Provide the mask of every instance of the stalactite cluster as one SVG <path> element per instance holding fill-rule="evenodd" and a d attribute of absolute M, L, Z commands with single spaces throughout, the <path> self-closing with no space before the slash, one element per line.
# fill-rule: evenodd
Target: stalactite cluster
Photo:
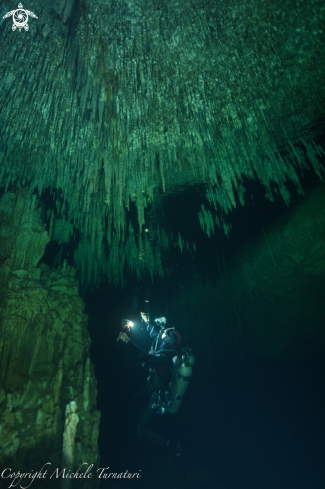
<path fill-rule="evenodd" d="M 128 252 L 133 237 L 129 230 L 126 216 L 130 203 L 135 201 L 140 237 L 147 222 L 146 206 L 154 204 L 155 192 L 168 188 L 171 180 L 187 170 L 195 181 L 204 181 L 208 187 L 208 197 L 217 207 L 217 218 L 223 226 L 222 214 L 244 201 L 243 176 L 260 179 L 272 200 L 275 187 L 287 203 L 290 198 L 285 183 L 288 178 L 299 186 L 300 169 L 311 166 L 321 178 L 321 170 L 318 157 L 325 152 L 312 141 L 324 127 L 324 56 L 325 8 L 321 0 L 299 1 L 287 4 L 278 0 L 271 3 L 267 0 L 195 1 L 86 0 L 76 3 L 71 0 L 46 4 L 35 0 L 29 6 L 38 16 L 27 33 L 12 33 L 9 21 L 3 21 L 0 30 L 2 45 L 0 89 L 0 186 L 29 186 L 31 193 L 37 189 L 39 196 L 47 188 L 61 190 L 63 198 L 58 204 L 54 233 L 61 241 L 63 229 L 70 227 L 69 237 L 78 229 L 83 237 L 74 257 L 86 280 L 94 280 L 111 269 L 111 276 L 121 282 L 123 272 L 117 270 L 126 261 L 140 273 L 142 267 L 158 274 L 161 267 L 158 259 L 140 260 Z"/>
<path fill-rule="evenodd" d="M 172 233 L 168 233 L 162 228 L 158 226 L 154 227 L 150 231 L 146 228 L 142 234 L 136 234 L 131 224 L 129 224 L 128 232 L 124 241 L 119 244 L 112 236 L 108 236 L 109 254 L 107 257 L 103 246 L 100 252 L 101 260 L 96 261 L 91 269 L 90 266 L 93 252 L 92 245 L 89 239 L 83 237 L 76 250 L 74 256 L 76 263 L 80 264 L 81 282 L 84 284 L 94 284 L 99 282 L 105 277 L 112 283 L 126 286 L 125 271 L 132 273 L 139 279 L 147 271 L 152 280 L 155 275 L 162 277 L 168 276 L 171 271 L 170 267 L 164 263 L 163 254 L 169 250 L 178 247 L 182 253 L 185 250 L 193 255 L 195 251 L 195 242 L 191 245 L 178 233 L 177 237 Z"/>

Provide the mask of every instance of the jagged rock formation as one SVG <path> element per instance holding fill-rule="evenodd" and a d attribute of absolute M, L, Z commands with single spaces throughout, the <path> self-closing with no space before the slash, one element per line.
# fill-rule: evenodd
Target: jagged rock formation
<path fill-rule="evenodd" d="M 145 238 L 144 223 L 150 232 L 157 235 L 155 223 L 146 210 L 155 201 L 155 193 L 181 183 L 204 182 L 218 215 L 217 224 L 223 225 L 222 214 L 245 200 L 244 177 L 261 179 L 270 199 L 278 191 L 287 203 L 290 197 L 285 184 L 287 178 L 299 185 L 301 168 L 309 167 L 322 175 L 318 158 L 323 150 L 312 141 L 324 129 L 324 56 L 325 10 L 322 0 L 286 2 L 279 0 L 217 1 L 96 0 L 54 0 L 48 3 L 33 0 L 28 7 L 39 17 L 31 20 L 29 32 L 11 32 L 11 19 L 1 20 L 2 52 L 0 64 L 1 137 L 0 144 L 0 185 L 28 185 L 40 194 L 45 189 L 55 190 L 56 219 L 64 219 L 69 240 L 78 229 L 82 237 L 74 258 L 85 282 L 99 283 L 103 273 L 110 281 L 123 282 L 123 274 L 115 271 L 123 269 L 162 274 L 161 240 L 154 238 L 146 243 L 146 259 L 140 259 Z M 127 211 L 135 202 L 138 224 L 130 223 Z M 201 219 L 208 230 L 211 226 L 211 217 L 207 215 Z M 13 7 L 4 2 L 1 17 Z"/>
<path fill-rule="evenodd" d="M 15 193 L 4 193 L 0 205 L 0 325 L 1 332 L 0 347 L 0 466 L 22 471 L 40 470 L 44 463 L 51 462 L 53 470 L 62 467 L 72 468 L 86 462 L 96 465 L 99 461 L 97 443 L 100 414 L 96 409 L 96 381 L 89 357 L 90 342 L 83 302 L 79 295 L 77 282 L 75 278 L 75 270 L 67 266 L 55 269 L 38 263 L 50 239 L 41 218 L 41 211 L 36 196 L 29 200 L 27 188 Z M 72 437 L 71 432 L 73 425 L 71 418 L 72 411 L 79 418 Z M 96 478 L 78 487 L 97 488 Z M 62 478 L 51 480 L 51 487 L 61 487 Z M 40 481 L 35 487 L 47 487 L 48 481 Z"/>
<path fill-rule="evenodd" d="M 258 355 L 283 358 L 296 357 L 325 351 L 324 334 L 325 315 L 324 308 L 325 273 L 325 248 L 324 244 L 325 216 L 325 189 L 324 185 L 309 194 L 306 198 L 273 223 L 270 227 L 250 241 L 234 255 L 228 263 L 222 258 L 219 263 L 219 277 L 213 282 L 201 283 L 200 273 L 188 281 L 183 283 L 183 298 L 176 296 L 176 305 L 181 305 L 180 314 L 186 315 L 188 327 L 192 328 L 193 343 L 203 350 L 207 345 L 211 346 L 209 353 L 215 356 L 222 355 L 228 342 L 230 351 L 236 344 L 239 358 L 253 350 Z"/>

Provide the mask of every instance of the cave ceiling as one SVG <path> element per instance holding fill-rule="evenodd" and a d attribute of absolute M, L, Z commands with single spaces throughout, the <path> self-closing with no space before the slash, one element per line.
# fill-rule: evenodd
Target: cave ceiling
<path fill-rule="evenodd" d="M 316 140 L 324 132 L 325 6 L 321 0 L 283 2 L 279 0 L 216 1 L 158 0 L 62 0 L 47 2 L 32 0 L 23 6 L 39 18 L 28 18 L 29 31 L 12 30 L 12 17 L 2 19 L 6 13 L 17 7 L 12 1 L 4 0 L 0 20 L 1 47 L 0 68 L 0 184 L 6 191 L 22 186 L 41 196 L 50 195 L 52 204 L 45 204 L 45 213 L 51 235 L 61 246 L 69 241 L 75 243 L 73 261 L 84 283 L 98 284 L 103 276 L 115 283 L 123 284 L 125 271 L 129 270 L 139 277 L 145 273 L 163 275 L 165 268 L 161 254 L 181 238 L 170 234 L 153 215 L 152 209 L 164 193 L 175 193 L 191 186 L 203 185 L 206 191 L 200 216 L 193 214 L 192 219 L 200 219 L 203 230 L 211 230 L 211 222 L 229 232 L 223 216 L 237 206 L 246 204 L 245 181 L 255 179 L 264 186 L 266 197 L 273 200 L 278 193 L 289 204 L 290 198 L 287 182 L 292 182 L 302 191 L 301 174 L 307 169 L 322 177 L 321 159 L 325 152 Z"/>

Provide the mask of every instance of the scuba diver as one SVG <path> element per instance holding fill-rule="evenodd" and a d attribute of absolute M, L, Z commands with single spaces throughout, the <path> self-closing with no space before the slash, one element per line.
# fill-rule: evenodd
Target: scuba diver
<path fill-rule="evenodd" d="M 150 374 L 148 378 L 148 385 L 153 390 L 148 404 L 138 424 L 138 434 L 141 439 L 163 449 L 172 457 L 180 457 L 180 442 L 173 443 L 152 429 L 156 414 L 174 413 L 178 411 L 192 374 L 192 366 L 195 360 L 190 348 L 181 348 L 182 340 L 180 333 L 173 328 L 166 328 L 166 317 L 155 318 L 155 324 L 150 327 L 148 315 L 141 312 L 141 316 L 154 340 L 148 353 L 133 342 L 125 332 L 129 332 L 133 323 L 127 319 L 122 319 L 122 330 L 119 334 L 118 339 L 126 343 L 131 351 L 142 361 L 142 365 L 148 365 L 150 369 Z M 159 328 L 158 334 L 154 329 Z"/>

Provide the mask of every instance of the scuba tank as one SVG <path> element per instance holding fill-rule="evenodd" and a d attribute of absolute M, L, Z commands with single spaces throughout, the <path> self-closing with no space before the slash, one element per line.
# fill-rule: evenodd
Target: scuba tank
<path fill-rule="evenodd" d="M 168 400 L 166 411 L 173 414 L 177 413 L 179 409 L 184 396 L 188 386 L 190 378 L 192 375 L 192 367 L 195 362 L 195 358 L 190 348 L 184 348 L 181 352 L 182 356 L 180 358 L 176 356 L 173 360 L 175 365 L 175 367 L 170 385 Z"/>

